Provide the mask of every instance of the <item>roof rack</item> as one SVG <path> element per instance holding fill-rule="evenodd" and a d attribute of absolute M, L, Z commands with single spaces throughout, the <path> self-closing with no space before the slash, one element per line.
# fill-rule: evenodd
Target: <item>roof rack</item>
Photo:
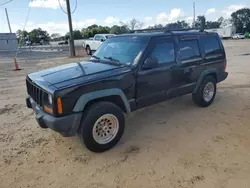
<path fill-rule="evenodd" d="M 160 28 L 151 28 L 145 29 L 133 30 L 133 33 L 144 32 L 148 32 L 161 31 L 166 33 L 170 32 L 168 33 L 171 33 L 175 31 L 191 31 L 191 30 L 200 32 L 204 32 L 203 30 L 199 30 L 195 28 L 190 28 L 186 29 L 188 28 L 174 29 L 170 29 L 167 27 L 164 27 Z"/>

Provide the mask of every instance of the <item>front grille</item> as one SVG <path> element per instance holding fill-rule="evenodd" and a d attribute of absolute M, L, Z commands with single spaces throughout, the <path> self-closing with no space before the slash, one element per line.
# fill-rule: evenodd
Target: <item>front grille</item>
<path fill-rule="evenodd" d="M 44 91 L 37 86 L 33 83 L 27 79 L 26 80 L 27 91 L 31 98 L 41 107 L 43 106 Z"/>

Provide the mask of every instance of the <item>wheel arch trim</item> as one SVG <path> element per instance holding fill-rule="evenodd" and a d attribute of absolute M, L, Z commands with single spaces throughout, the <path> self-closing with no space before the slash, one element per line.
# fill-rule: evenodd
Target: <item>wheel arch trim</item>
<path fill-rule="evenodd" d="M 127 113 L 131 112 L 131 110 L 129 102 L 127 98 L 122 90 L 118 88 L 114 88 L 110 89 L 100 90 L 84 94 L 80 96 L 75 105 L 73 109 L 73 112 L 82 112 L 85 108 L 88 102 L 92 101 L 93 100 L 105 97 L 112 96 L 119 96 L 123 102 Z"/>
<path fill-rule="evenodd" d="M 195 88 L 193 92 L 194 93 L 195 93 L 199 90 L 198 89 L 200 86 L 205 77 L 210 74 L 216 74 L 216 77 L 218 77 L 218 73 L 217 73 L 216 69 L 208 69 L 210 70 L 205 70 L 201 73 L 199 77 Z"/>

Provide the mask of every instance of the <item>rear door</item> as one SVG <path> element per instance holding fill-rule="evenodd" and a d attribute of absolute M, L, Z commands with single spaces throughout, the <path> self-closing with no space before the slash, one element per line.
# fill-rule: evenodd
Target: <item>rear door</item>
<path fill-rule="evenodd" d="M 200 45 L 198 36 L 182 36 L 178 38 L 178 57 L 177 59 L 179 67 L 175 69 L 173 69 L 173 88 L 170 92 L 169 94 L 173 96 L 173 97 L 186 94 L 193 92 L 194 89 L 199 76 L 201 71 L 205 68 L 201 66 L 201 65 L 203 61 L 201 48 Z"/>
<path fill-rule="evenodd" d="M 137 103 L 138 108 L 144 107 L 159 102 L 163 101 L 167 99 L 167 93 L 172 87 L 172 77 L 171 68 L 176 65 L 176 56 L 175 43 L 172 37 L 162 37 L 160 38 L 156 38 L 152 39 L 149 45 L 149 48 L 143 60 L 145 61 L 147 57 L 152 57 L 158 59 L 158 66 L 152 69 L 148 70 L 144 70 L 143 67 L 138 71 L 137 80 L 137 89 L 136 93 Z"/>

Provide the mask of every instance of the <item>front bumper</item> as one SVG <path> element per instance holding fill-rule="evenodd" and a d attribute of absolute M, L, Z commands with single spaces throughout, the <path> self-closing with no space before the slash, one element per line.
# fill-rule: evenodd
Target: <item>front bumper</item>
<path fill-rule="evenodd" d="M 43 111 L 35 102 L 31 97 L 27 97 L 26 100 L 26 104 L 28 108 L 32 108 L 36 115 L 36 119 L 38 123 L 41 128 L 49 128 L 59 133 L 65 137 L 75 136 L 78 129 L 80 125 L 81 121 L 82 114 L 80 113 L 76 113 L 69 115 L 61 117 L 55 117 Z"/>

